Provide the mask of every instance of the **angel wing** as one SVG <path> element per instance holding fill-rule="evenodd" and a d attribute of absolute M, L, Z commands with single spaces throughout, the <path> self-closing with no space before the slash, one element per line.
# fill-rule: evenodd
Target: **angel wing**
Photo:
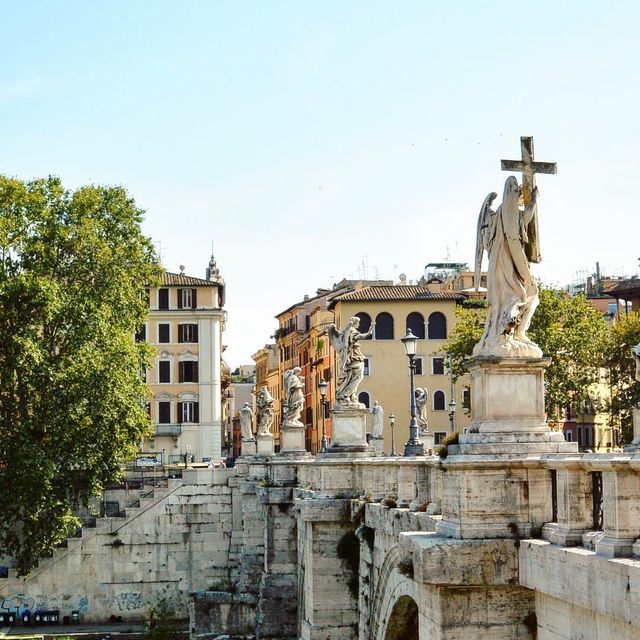
<path fill-rule="evenodd" d="M 485 247 L 484 232 L 488 224 L 488 218 L 492 211 L 491 206 L 493 201 L 497 196 L 497 192 L 490 192 L 483 202 L 479 215 L 477 227 L 476 249 L 475 256 L 474 287 L 477 291 L 480 285 L 480 279 L 482 259 Z"/>
<path fill-rule="evenodd" d="M 345 337 L 343 332 L 338 331 L 334 323 L 327 327 L 327 332 L 331 346 L 335 349 L 339 357 L 340 369 L 343 367 L 347 356 L 347 351 L 345 343 Z"/>

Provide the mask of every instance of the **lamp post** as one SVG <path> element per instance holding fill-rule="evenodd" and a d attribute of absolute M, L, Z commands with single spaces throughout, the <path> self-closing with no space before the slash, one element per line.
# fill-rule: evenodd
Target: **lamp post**
<path fill-rule="evenodd" d="M 450 426 L 451 434 L 455 432 L 456 425 L 455 421 L 456 413 L 456 403 L 452 396 L 452 398 L 449 404 L 449 414 Z"/>
<path fill-rule="evenodd" d="M 407 356 L 409 360 L 410 380 L 410 410 L 411 418 L 409 428 L 409 439 L 405 445 L 404 456 L 424 455 L 424 445 L 420 439 L 419 434 L 419 429 L 416 417 L 415 394 L 414 386 L 415 360 L 418 339 L 409 328 L 406 336 L 401 339 Z"/>
<path fill-rule="evenodd" d="M 395 449 L 395 416 L 392 412 L 389 417 L 391 432 L 391 449 L 390 456 L 394 457 L 398 455 Z"/>
<path fill-rule="evenodd" d="M 323 453 L 327 452 L 328 447 L 328 443 L 327 439 L 325 426 L 327 411 L 328 401 L 326 397 L 327 393 L 328 386 L 328 382 L 323 379 L 318 383 L 318 389 L 321 397 L 322 409 L 322 430 L 321 447 L 320 451 Z"/>

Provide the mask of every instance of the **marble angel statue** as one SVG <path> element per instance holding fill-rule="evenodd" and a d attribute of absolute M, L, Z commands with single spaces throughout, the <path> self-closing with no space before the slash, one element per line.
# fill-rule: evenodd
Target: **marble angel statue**
<path fill-rule="evenodd" d="M 247 401 L 239 411 L 240 416 L 241 436 L 241 440 L 253 440 L 253 412 L 248 402 Z"/>
<path fill-rule="evenodd" d="M 284 424 L 302 425 L 299 419 L 301 414 L 304 403 L 304 378 L 300 375 L 301 371 L 301 367 L 295 367 L 284 372 L 284 392 L 286 404 L 285 417 Z"/>
<path fill-rule="evenodd" d="M 537 231 L 537 187 L 532 191 L 530 204 L 522 209 L 520 205 L 521 188 L 515 177 L 511 176 L 506 179 L 502 204 L 495 211 L 490 207 L 497 194 L 492 192 L 485 198 L 478 220 L 474 286 L 478 289 L 483 252 L 488 252 L 488 270 L 487 295 L 489 307 L 483 337 L 473 350 L 473 356 L 487 356 L 537 358 L 542 357 L 542 351 L 526 334 L 533 315 L 539 303 L 538 287 L 530 269 L 530 262 L 540 261 Z"/>
<path fill-rule="evenodd" d="M 427 416 L 428 406 L 428 389 L 423 387 L 417 387 L 414 392 L 415 401 L 417 418 L 421 436 L 428 433 L 428 420 Z"/>
<path fill-rule="evenodd" d="M 267 387 L 263 386 L 256 398 L 257 418 L 257 431 L 260 436 L 271 435 L 271 428 L 274 418 L 274 399 L 269 392 Z"/>
<path fill-rule="evenodd" d="M 349 321 L 346 327 L 340 332 L 333 323 L 328 328 L 328 335 L 331 343 L 338 355 L 338 377 L 335 395 L 336 404 L 337 408 L 363 408 L 362 404 L 358 402 L 357 389 L 364 376 L 364 362 L 365 358 L 360 347 L 360 341 L 372 335 L 374 326 L 373 322 L 369 331 L 361 334 L 358 330 L 360 319 L 355 315 Z"/>

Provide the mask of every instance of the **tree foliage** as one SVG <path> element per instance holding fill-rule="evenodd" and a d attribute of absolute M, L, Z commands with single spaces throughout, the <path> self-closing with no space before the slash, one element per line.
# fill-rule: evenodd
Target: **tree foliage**
<path fill-rule="evenodd" d="M 581 295 L 573 297 L 564 292 L 551 289 L 541 289 L 539 307 L 534 315 L 528 335 L 542 348 L 544 356 L 551 358 L 551 363 L 545 374 L 547 413 L 551 416 L 570 404 L 580 406 L 589 398 L 589 388 L 598 378 L 598 367 L 602 365 L 608 337 L 607 328 L 601 313 L 597 310 Z M 473 348 L 482 336 L 487 309 L 477 308 L 467 308 L 463 306 L 456 310 L 458 322 L 451 332 L 445 351 L 451 358 L 454 376 L 458 377 L 466 371 L 465 362 L 471 355 Z"/>
<path fill-rule="evenodd" d="M 610 400 L 609 409 L 615 424 L 621 426 L 624 442 L 629 443 L 632 438 L 632 409 L 640 404 L 640 383 L 635 380 L 635 364 L 631 351 L 632 347 L 640 343 L 640 314 L 636 312 L 628 315 L 624 315 L 611 327 L 610 338 L 606 353 L 605 363 L 608 369 L 610 388 Z"/>
<path fill-rule="evenodd" d="M 145 406 L 149 391 L 140 374 L 150 355 L 147 345 L 134 343 L 132 336 L 144 321 L 148 309 L 143 289 L 158 273 L 152 243 L 141 233 L 142 212 L 122 188 L 87 186 L 72 192 L 64 189 L 59 179 L 51 178 L 26 182 L 0 176 L 0 421 L 0 549 L 15 558 L 19 572 L 27 572 L 37 556 L 48 552 L 78 526 L 73 512 L 118 475 L 123 461 L 131 455 L 150 426 Z"/>

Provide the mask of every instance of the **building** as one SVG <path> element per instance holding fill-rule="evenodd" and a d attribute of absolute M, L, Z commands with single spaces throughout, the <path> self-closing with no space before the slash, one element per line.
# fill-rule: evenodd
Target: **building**
<path fill-rule="evenodd" d="M 152 366 L 147 372 L 147 381 L 154 395 L 149 408 L 154 430 L 154 435 L 143 443 L 143 450 L 162 455 L 164 464 L 180 462 L 189 454 L 195 462 L 221 458 L 222 426 L 222 393 L 221 338 L 227 312 L 223 311 L 225 290 L 224 283 L 212 255 L 205 279 L 167 272 L 162 273 L 160 286 L 149 288 L 149 318 L 137 339 L 145 339 L 157 349 Z"/>
<path fill-rule="evenodd" d="M 353 315 L 360 318 L 359 331 L 366 333 L 375 321 L 374 335 L 361 344 L 365 357 L 365 377 L 359 388 L 359 400 L 369 408 L 376 400 L 385 410 L 385 452 L 391 451 L 390 413 L 395 415 L 395 447 L 400 453 L 409 435 L 410 409 L 410 386 L 408 362 L 400 339 L 406 334 L 408 327 L 420 339 L 416 361 L 415 386 L 427 388 L 429 400 L 428 417 L 429 432 L 434 435 L 436 445 L 450 432 L 464 430 L 470 420 L 462 408 L 470 405 L 470 394 L 466 375 L 454 384 L 447 367 L 443 349 L 451 328 L 456 322 L 455 307 L 467 298 L 461 293 L 450 291 L 434 291 L 431 285 L 396 285 L 392 286 L 367 286 L 333 296 L 329 308 L 334 311 L 337 326 L 342 329 Z"/>

